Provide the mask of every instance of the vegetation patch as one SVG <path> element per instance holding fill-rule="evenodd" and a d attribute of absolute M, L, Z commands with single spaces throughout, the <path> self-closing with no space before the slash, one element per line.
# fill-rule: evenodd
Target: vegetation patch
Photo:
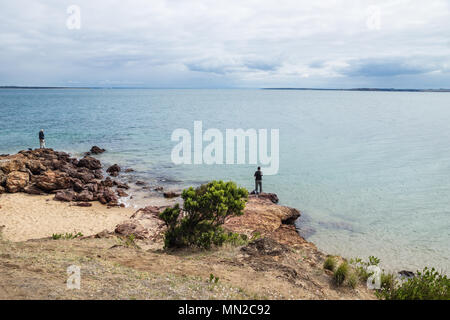
<path fill-rule="evenodd" d="M 195 189 L 191 187 L 183 191 L 182 196 L 184 203 L 183 213 L 178 204 L 165 210 L 160 214 L 160 218 L 166 223 L 167 227 L 164 238 L 165 242 L 165 248 L 177 248 L 193 246 L 208 249 L 213 245 L 220 246 L 226 242 L 238 244 L 246 242 L 248 237 L 226 232 L 221 227 L 227 217 L 242 215 L 248 195 L 247 189 L 237 187 L 234 182 L 213 181 Z"/>

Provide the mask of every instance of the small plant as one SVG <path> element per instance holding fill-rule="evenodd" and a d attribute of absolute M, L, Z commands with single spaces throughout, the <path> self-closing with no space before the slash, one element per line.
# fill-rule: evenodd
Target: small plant
<path fill-rule="evenodd" d="M 217 284 L 219 280 L 219 277 L 214 276 L 211 272 L 208 282 L 211 283 Z"/>
<path fill-rule="evenodd" d="M 370 266 L 378 266 L 380 262 L 380 259 L 374 256 L 370 256 L 368 259 L 368 263 L 359 258 L 353 259 L 350 260 L 350 264 L 353 265 L 359 277 L 362 281 L 367 281 L 368 278 L 374 273 L 369 271 L 366 269 Z"/>
<path fill-rule="evenodd" d="M 84 236 L 83 235 L 81 232 L 79 232 L 75 234 L 70 233 L 60 234 L 52 234 L 52 238 L 53 240 L 66 239 L 64 240 L 74 239 L 80 237 Z"/>
<path fill-rule="evenodd" d="M 333 275 L 335 282 L 337 286 L 341 286 L 344 282 L 347 277 L 348 277 L 349 271 L 349 266 L 347 262 L 343 262 L 336 270 Z"/>
<path fill-rule="evenodd" d="M 334 257 L 332 256 L 328 256 L 324 262 L 323 267 L 323 268 L 327 270 L 334 271 L 336 267 L 336 261 Z"/>
<path fill-rule="evenodd" d="M 135 239 L 136 239 L 134 234 L 131 234 L 123 238 L 118 237 L 118 245 L 129 247 L 141 248 L 136 244 Z"/>
<path fill-rule="evenodd" d="M 398 285 L 394 283 L 391 287 L 389 280 L 385 282 L 385 286 L 375 293 L 380 299 L 393 300 L 450 300 L 450 279 L 448 279 L 446 275 L 441 274 L 433 268 L 432 269 L 424 268 L 423 271 L 417 271 L 417 275 Z"/>
<path fill-rule="evenodd" d="M 348 285 L 353 289 L 355 289 L 357 286 L 359 281 L 359 277 L 357 273 L 354 271 L 353 271 L 349 273 L 347 280 Z"/>

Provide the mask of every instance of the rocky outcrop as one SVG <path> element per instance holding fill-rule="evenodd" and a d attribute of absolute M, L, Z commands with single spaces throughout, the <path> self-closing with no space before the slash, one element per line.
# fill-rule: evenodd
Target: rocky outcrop
<path fill-rule="evenodd" d="M 128 188 L 128 185 L 108 178 L 103 181 L 102 165 L 99 160 L 89 156 L 86 156 L 79 160 L 71 157 L 67 153 L 55 151 L 51 149 L 37 149 L 33 150 L 22 151 L 13 155 L 4 155 L 0 156 L 0 193 L 5 192 L 13 193 L 18 192 L 25 192 L 29 194 L 47 194 L 51 193 L 55 194 L 55 200 L 64 201 L 73 201 L 86 202 L 98 200 L 101 202 L 110 206 L 118 205 L 119 197 L 127 195 L 125 192 L 116 190 Z"/>
<path fill-rule="evenodd" d="M 256 195 L 255 191 L 252 191 L 249 196 L 251 198 L 253 197 L 267 199 L 271 201 L 276 204 L 280 201 L 279 200 L 278 196 L 274 193 L 260 193 Z"/>
<path fill-rule="evenodd" d="M 250 237 L 254 236 L 258 234 L 263 237 L 270 238 L 282 244 L 287 244 L 292 246 L 303 245 L 308 242 L 297 233 L 294 224 L 295 220 L 300 217 L 300 213 L 297 209 L 285 206 L 279 205 L 273 202 L 274 196 L 268 196 L 265 197 L 250 195 L 242 216 L 236 216 L 227 219 L 223 227 L 230 231 L 245 234 Z"/>
<path fill-rule="evenodd" d="M 162 240 L 165 229 L 166 231 L 166 226 L 164 222 L 159 217 L 159 213 L 163 211 L 167 207 L 147 206 L 147 207 L 137 210 L 129 219 L 118 225 L 116 227 L 114 231 L 117 235 L 126 236 L 134 235 L 136 239 L 144 240 L 157 241 Z"/>

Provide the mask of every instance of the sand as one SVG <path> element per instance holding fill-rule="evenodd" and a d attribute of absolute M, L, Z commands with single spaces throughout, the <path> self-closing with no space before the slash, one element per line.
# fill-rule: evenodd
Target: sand
<path fill-rule="evenodd" d="M 134 213 L 136 209 L 126 208 L 109 208 L 97 202 L 92 202 L 92 207 L 81 207 L 70 205 L 72 204 L 52 200 L 54 196 L 52 195 L 40 196 L 18 193 L 14 194 L 0 194 L 0 226 L 4 226 L 2 234 L 3 238 L 12 241 L 23 241 L 31 239 L 37 239 L 50 236 L 55 233 L 74 233 L 81 232 L 84 236 L 95 234 L 105 229 L 112 231 L 117 224 L 127 219 Z"/>

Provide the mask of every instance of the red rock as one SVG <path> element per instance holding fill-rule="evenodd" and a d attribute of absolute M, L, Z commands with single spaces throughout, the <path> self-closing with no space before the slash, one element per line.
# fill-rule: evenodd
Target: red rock
<path fill-rule="evenodd" d="M 60 172 L 51 171 L 49 170 L 40 175 L 35 175 L 32 179 L 36 186 L 42 190 L 48 192 L 61 189 L 67 189 L 71 187 L 72 181 L 70 177 L 68 177 L 66 173 Z"/>
<path fill-rule="evenodd" d="M 100 169 L 102 166 L 100 161 L 94 158 L 89 156 L 86 156 L 81 159 L 78 162 L 77 166 L 80 167 L 84 167 L 93 170 Z"/>
<path fill-rule="evenodd" d="M 28 173 L 27 172 L 13 171 L 8 174 L 6 180 L 6 188 L 8 192 L 13 193 L 21 191 L 26 187 L 29 181 L 30 177 Z"/>

